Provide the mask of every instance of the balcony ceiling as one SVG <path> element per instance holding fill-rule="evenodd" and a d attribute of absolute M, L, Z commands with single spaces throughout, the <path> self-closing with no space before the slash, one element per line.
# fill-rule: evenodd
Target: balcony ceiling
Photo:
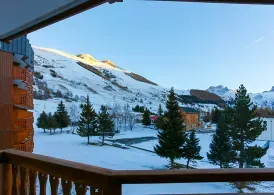
<path fill-rule="evenodd" d="M 103 3 L 107 2 L 107 0 L 26 0 L 28 1 L 20 0 L 1 0 L 0 24 L 0 40 L 8 41 L 21 35 L 29 33 L 54 23 L 64 19 L 88 9 L 95 7 Z"/>

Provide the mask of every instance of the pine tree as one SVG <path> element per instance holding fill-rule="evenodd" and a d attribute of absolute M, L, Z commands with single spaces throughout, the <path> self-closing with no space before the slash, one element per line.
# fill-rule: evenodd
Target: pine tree
<path fill-rule="evenodd" d="M 218 123 L 220 117 L 221 111 L 219 109 L 215 108 L 214 108 L 211 113 L 211 119 L 213 123 Z"/>
<path fill-rule="evenodd" d="M 159 104 L 158 111 L 157 113 L 159 118 L 160 117 L 163 115 L 163 110 L 161 104 Z"/>
<path fill-rule="evenodd" d="M 104 143 L 105 134 L 106 136 L 108 132 L 113 134 L 115 130 L 114 127 L 114 122 L 111 117 L 107 110 L 106 106 L 103 106 L 102 104 L 98 117 L 98 132 L 102 137 L 102 146 Z"/>
<path fill-rule="evenodd" d="M 161 106 L 161 103 L 158 108 L 158 109 L 157 113 L 158 117 L 156 121 L 155 125 L 158 129 L 162 129 L 163 124 L 164 126 L 164 121 L 163 110 Z"/>
<path fill-rule="evenodd" d="M 185 143 L 186 139 L 186 135 L 184 131 L 183 132 L 184 126 L 183 121 L 179 106 L 175 96 L 174 90 L 172 87 L 169 93 L 168 98 L 166 105 L 167 111 L 164 115 L 164 123 L 161 128 L 157 135 L 159 143 L 154 147 L 154 152 L 161 157 L 167 158 L 170 160 L 171 168 L 175 167 L 174 166 L 174 160 L 180 158 L 181 158 L 181 153 L 180 149 Z"/>
<path fill-rule="evenodd" d="M 265 149 L 261 148 L 258 146 L 247 146 L 251 143 L 256 140 L 257 137 L 265 130 L 266 130 L 266 126 L 260 118 L 256 118 L 256 111 L 257 107 L 253 105 L 247 92 L 246 88 L 242 84 L 237 91 L 234 104 L 230 111 L 229 115 L 231 116 L 231 134 L 233 146 L 237 153 L 237 160 L 240 168 L 247 167 L 263 167 L 263 163 L 260 163 L 260 159 L 265 153 Z"/>
<path fill-rule="evenodd" d="M 220 115 L 215 134 L 213 136 L 212 142 L 209 147 L 210 149 L 208 153 L 207 152 L 207 157 L 210 162 L 215 165 L 219 165 L 221 169 L 222 168 L 229 168 L 231 167 L 231 163 L 234 163 L 237 155 L 233 148 L 230 137 L 229 132 L 229 122 L 225 120 L 227 119 L 225 112 Z"/>
<path fill-rule="evenodd" d="M 194 130 L 192 130 L 190 134 L 187 137 L 186 142 L 182 149 L 182 157 L 186 159 L 187 159 L 187 168 L 189 168 L 189 163 L 191 162 L 195 163 L 196 161 L 194 160 L 200 160 L 204 158 L 200 155 L 201 146 L 199 146 L 199 139 L 197 138 Z"/>
<path fill-rule="evenodd" d="M 45 111 L 43 111 L 40 115 L 37 120 L 37 123 L 36 124 L 38 128 L 42 128 L 44 130 L 44 134 L 46 129 L 47 129 L 47 126 L 48 116 Z"/>
<path fill-rule="evenodd" d="M 47 127 L 50 131 L 50 135 L 52 135 L 52 131 L 53 129 L 55 133 L 55 130 L 58 126 L 56 119 L 57 118 L 53 115 L 51 114 L 53 113 L 48 113 Z"/>
<path fill-rule="evenodd" d="M 62 133 L 62 129 L 68 127 L 68 126 L 70 123 L 70 119 L 66 108 L 65 105 L 64 105 L 62 100 L 61 100 L 57 107 L 56 116 L 56 120 L 58 124 L 58 126 L 61 130 Z"/>
<path fill-rule="evenodd" d="M 151 124 L 150 113 L 148 109 L 146 109 L 143 115 L 142 124 L 146 126 L 147 126 Z"/>
<path fill-rule="evenodd" d="M 90 137 L 94 135 L 96 135 L 97 123 L 97 115 L 91 103 L 90 104 L 89 96 L 87 96 L 85 104 L 82 104 L 81 107 L 82 110 L 80 115 L 80 119 L 78 122 L 78 126 L 77 133 L 82 137 L 87 137 L 88 139 L 88 144 L 90 144 Z"/>

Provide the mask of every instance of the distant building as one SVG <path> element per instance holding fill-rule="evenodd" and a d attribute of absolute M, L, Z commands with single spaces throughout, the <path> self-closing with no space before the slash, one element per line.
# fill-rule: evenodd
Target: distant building
<path fill-rule="evenodd" d="M 187 131 L 190 130 L 194 129 L 201 128 L 201 124 L 199 120 L 199 111 L 196 110 L 192 108 L 188 107 L 181 107 L 182 116 L 185 124 L 186 125 L 186 129 Z"/>
<path fill-rule="evenodd" d="M 152 123 L 153 121 L 153 123 L 157 121 L 156 120 L 158 119 L 158 116 L 156 115 L 150 115 L 150 119 Z"/>

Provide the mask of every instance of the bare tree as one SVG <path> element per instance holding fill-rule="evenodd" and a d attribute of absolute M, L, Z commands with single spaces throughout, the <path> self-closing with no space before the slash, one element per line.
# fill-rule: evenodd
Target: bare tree
<path fill-rule="evenodd" d="M 130 110 L 130 106 L 127 104 L 126 103 L 123 107 L 123 117 L 124 127 L 126 131 L 128 121 L 128 117 L 131 111 Z"/>
<path fill-rule="evenodd" d="M 79 118 L 79 112 L 76 105 L 74 104 L 72 104 L 69 108 L 69 113 L 71 120 L 71 128 L 73 131 L 74 126 L 78 120 Z"/>
<path fill-rule="evenodd" d="M 115 122 L 116 132 L 119 132 L 119 120 L 122 114 L 121 107 L 119 104 L 113 104 L 112 108 L 110 113 Z"/>
<path fill-rule="evenodd" d="M 133 130 L 133 128 L 137 121 L 137 118 L 135 114 L 133 113 L 129 113 L 128 118 L 128 124 L 131 131 Z"/>

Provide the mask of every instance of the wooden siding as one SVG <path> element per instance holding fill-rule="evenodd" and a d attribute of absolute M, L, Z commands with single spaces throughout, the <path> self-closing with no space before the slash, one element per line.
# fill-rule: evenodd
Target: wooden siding
<path fill-rule="evenodd" d="M 1 114 L 0 121 L 0 138 L 5 138 L 0 140 L 0 149 L 12 148 L 12 131 L 11 133 L 12 125 L 12 121 L 10 120 L 6 120 L 11 118 L 13 105 L 12 98 L 12 91 L 13 83 L 12 74 L 13 56 L 12 54 L 0 51 L 0 104 L 0 116 Z"/>

